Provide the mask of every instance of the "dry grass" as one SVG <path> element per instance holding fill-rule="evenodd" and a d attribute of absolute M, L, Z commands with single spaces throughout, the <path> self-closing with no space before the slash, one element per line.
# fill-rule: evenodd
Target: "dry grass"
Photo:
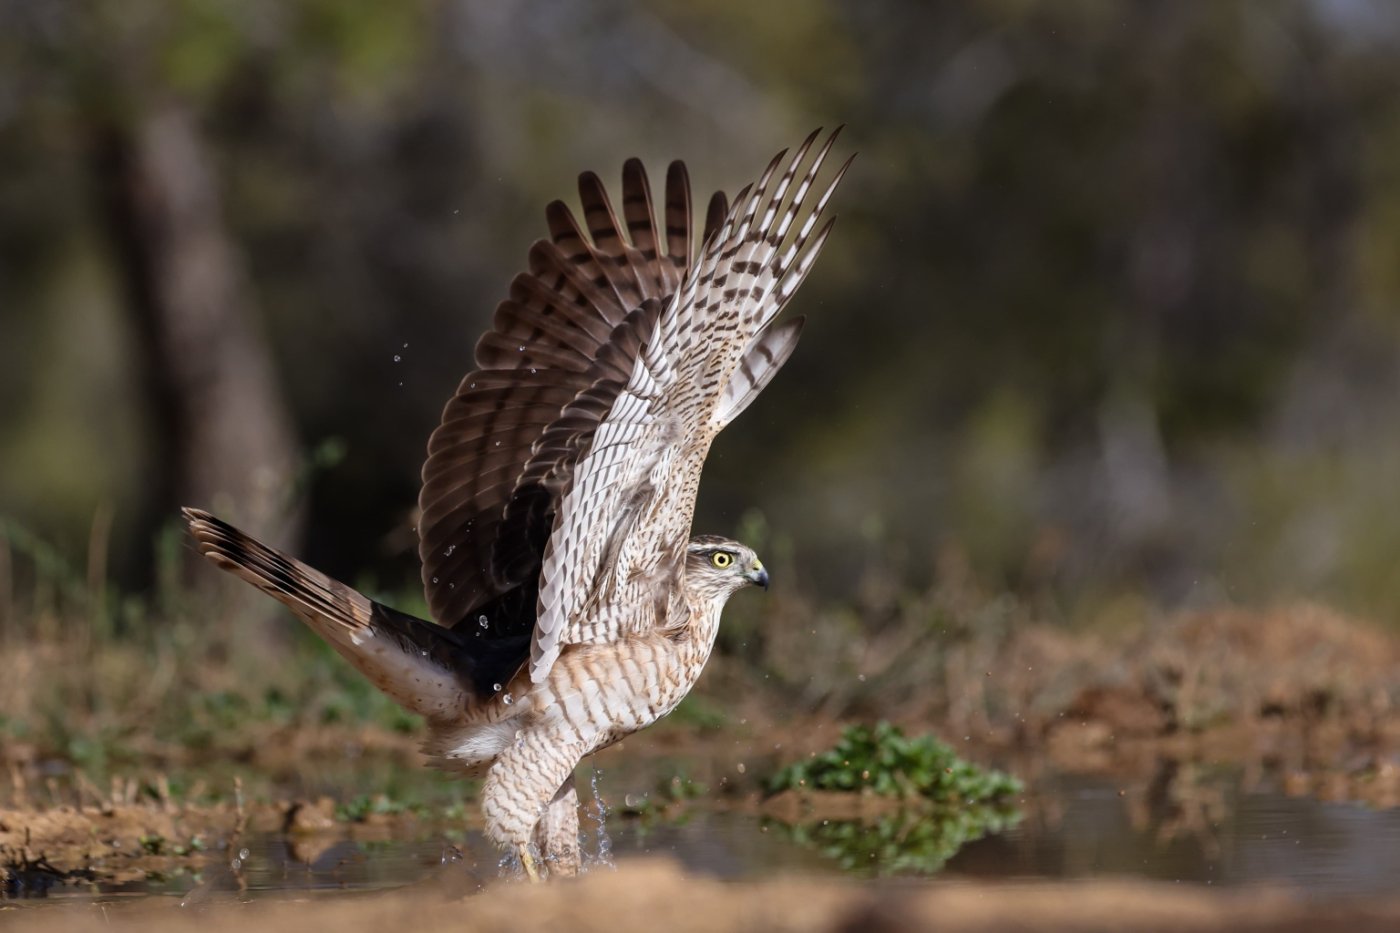
<path fill-rule="evenodd" d="M 1049 625 L 1045 610 L 1011 595 L 980 591 L 956 559 L 947 558 L 928 591 L 909 593 L 894 579 L 873 575 L 850 606 L 816 605 L 789 590 L 763 600 L 735 601 L 716 657 L 694 697 L 642 744 L 675 752 L 699 749 L 697 735 L 756 736 L 760 747 L 775 728 L 799 737 L 786 746 L 825 747 L 843 722 L 891 718 L 916 730 L 1029 753 L 1063 768 L 1113 768 L 1137 741 L 1197 757 L 1273 757 L 1285 770 L 1303 773 L 1347 750 L 1367 752 L 1353 771 L 1380 770 L 1383 751 L 1400 746 L 1400 637 L 1313 604 L 1156 617 L 1137 603 L 1110 624 Z M 51 803 L 68 801 L 81 779 L 104 788 L 114 775 L 152 785 L 163 771 L 181 794 L 193 787 L 190 770 L 232 762 L 276 779 L 317 758 L 376 752 L 396 766 L 414 763 L 418 722 L 378 693 L 319 641 L 280 612 L 275 628 L 286 636 L 270 647 L 249 615 L 268 611 L 265 600 L 230 581 L 227 604 L 193 599 L 163 570 L 164 583 L 149 606 L 105 591 L 96 559 L 84 574 L 65 569 L 36 545 L 29 549 L 25 588 L 18 585 L 8 550 L 0 577 L 0 765 L 11 773 L 10 798 L 21 785 L 46 792 Z M 55 793 L 41 776 L 66 773 L 70 783 Z"/>

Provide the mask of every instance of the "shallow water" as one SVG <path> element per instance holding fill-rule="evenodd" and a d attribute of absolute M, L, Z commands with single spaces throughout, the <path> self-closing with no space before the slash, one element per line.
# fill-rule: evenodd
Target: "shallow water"
<path fill-rule="evenodd" d="M 891 826 L 820 821 L 798 829 L 747 813 L 727 811 L 697 801 L 672 820 L 611 814 L 601 835 L 590 804 L 585 805 L 583 826 L 593 871 L 608 863 L 648 855 L 669 855 L 696 871 L 726 879 L 760 878 L 782 873 L 880 875 L 896 864 L 937 884 L 969 879 L 1017 880 L 1138 878 L 1227 887 L 1281 885 L 1315 898 L 1392 894 L 1400 869 L 1400 813 L 1287 796 L 1256 775 L 1246 782 L 1238 771 L 1186 771 L 1172 767 L 1146 786 L 1127 791 L 1105 779 L 1053 775 L 1038 782 L 1008 826 L 986 836 L 943 851 L 900 851 L 899 845 L 930 846 L 922 819 L 890 816 Z M 371 890 L 426 882 L 464 893 L 503 873 L 499 856 L 479 834 L 439 827 L 425 828 L 417 838 L 362 842 L 342 837 L 289 838 L 281 834 L 250 835 L 236 870 L 221 861 L 197 875 L 181 874 L 130 884 L 55 888 L 48 893 L 48 903 L 156 895 L 179 897 L 192 904 L 221 900 Z M 934 834 L 940 846 L 950 837 Z"/>
<path fill-rule="evenodd" d="M 1342 897 L 1393 894 L 1400 874 L 1400 810 L 1377 811 L 1360 804 L 1325 803 L 1312 798 L 1287 796 L 1267 784 L 1245 791 L 1239 776 L 1226 774 L 1196 785 L 1197 795 L 1186 800 L 1164 799 L 1127 803 L 1110 782 L 1080 778 L 1061 778 L 1050 791 L 1063 808 L 1053 820 L 1033 816 L 1013 830 L 968 844 L 947 864 L 946 877 L 1051 879 L 1129 877 L 1230 887 L 1276 884 L 1313 897 Z"/>

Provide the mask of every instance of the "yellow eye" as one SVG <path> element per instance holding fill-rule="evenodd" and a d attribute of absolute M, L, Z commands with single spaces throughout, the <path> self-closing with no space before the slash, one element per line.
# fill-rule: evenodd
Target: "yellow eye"
<path fill-rule="evenodd" d="M 722 569 L 727 568 L 733 563 L 734 558 L 730 553 L 723 551 L 717 551 L 712 554 L 711 560 L 714 567 Z"/>

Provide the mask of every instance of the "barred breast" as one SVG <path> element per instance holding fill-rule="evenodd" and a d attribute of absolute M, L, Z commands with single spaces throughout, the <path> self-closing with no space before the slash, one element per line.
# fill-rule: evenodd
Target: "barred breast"
<path fill-rule="evenodd" d="M 540 815 L 583 757 L 650 725 L 674 709 L 695 684 L 712 649 L 720 611 L 708 610 L 672 635 L 653 633 L 625 638 L 607 645 L 574 645 L 560 655 L 543 684 L 530 684 L 527 673 L 513 681 L 487 720 L 441 731 L 428 750 L 439 765 L 455 768 L 489 765 L 482 800 L 488 838 L 503 846 L 527 844 Z"/>

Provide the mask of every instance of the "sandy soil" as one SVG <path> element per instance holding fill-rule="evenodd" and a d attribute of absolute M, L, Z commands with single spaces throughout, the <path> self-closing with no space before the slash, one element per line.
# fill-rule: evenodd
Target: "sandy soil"
<path fill-rule="evenodd" d="M 323 930 L 351 933 L 392 929 L 415 932 L 559 929 L 613 933 L 630 930 L 701 931 L 753 930 L 798 931 L 893 931 L 935 929 L 946 931 L 1064 930 L 1069 931 L 1300 931 L 1346 927 L 1350 933 L 1400 929 L 1400 900 L 1348 906 L 1301 902 L 1282 893 L 1261 891 L 1227 893 L 1146 883 L 1027 884 L 863 884 L 808 880 L 726 883 L 686 874 L 671 862 L 649 860 L 627 863 L 617 871 L 597 871 L 577 881 L 537 886 L 503 881 L 474 896 L 460 899 L 428 884 L 391 893 L 279 902 L 227 903 L 182 908 L 174 898 L 104 906 L 51 906 L 3 911 L 6 928 L 14 931 L 183 930 L 198 926 L 204 933 Z"/>

